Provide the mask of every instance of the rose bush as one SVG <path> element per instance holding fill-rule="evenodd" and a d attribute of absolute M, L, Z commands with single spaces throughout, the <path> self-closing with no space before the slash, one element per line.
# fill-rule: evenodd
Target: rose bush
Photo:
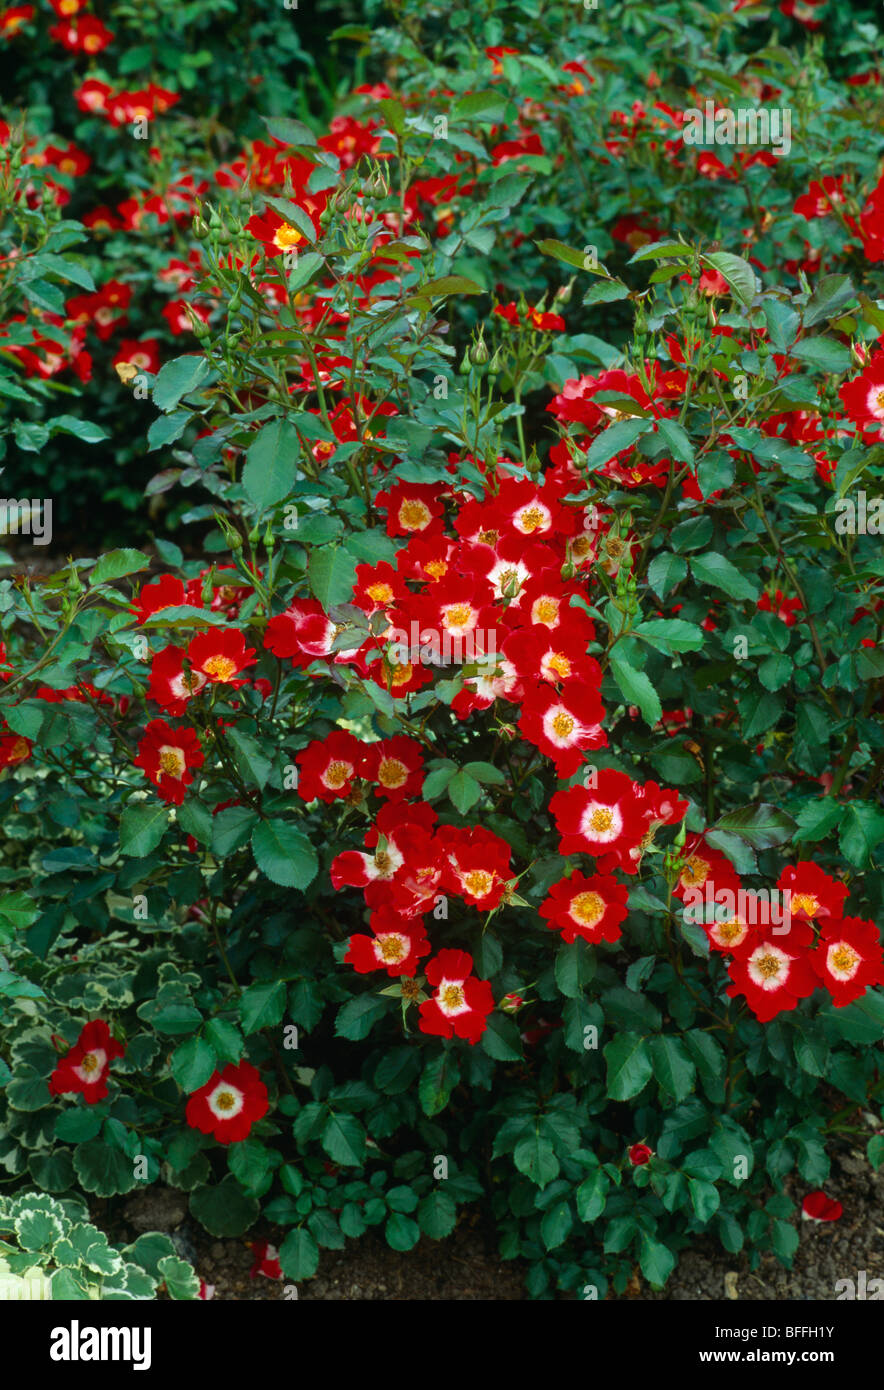
<path fill-rule="evenodd" d="M 698 1234 L 789 1264 L 797 1245 L 796 1198 L 827 1180 L 833 1149 L 862 1135 L 872 1165 L 881 1163 L 882 883 L 881 588 L 884 208 L 878 71 L 829 74 L 825 45 L 754 50 L 769 21 L 751 6 L 696 15 L 676 32 L 676 5 L 494 16 L 397 7 L 397 24 L 371 37 L 394 70 L 346 100 L 327 134 L 286 116 L 213 168 L 175 229 L 186 242 L 191 349 L 120 358 L 117 386 L 150 412 L 151 496 L 171 501 L 153 554 L 127 547 L 0 583 L 5 853 L 1 902 L 4 1108 L 0 1159 L 14 1183 L 108 1198 L 158 1179 L 189 1191 L 192 1215 L 214 1234 L 241 1234 L 263 1214 L 279 1226 L 282 1276 L 309 1279 L 320 1253 L 379 1225 L 395 1250 L 450 1233 L 464 1204 L 480 1204 L 506 1257 L 525 1259 L 531 1296 L 622 1294 L 637 1269 L 658 1288 Z M 791 111 L 791 148 L 697 147 L 682 135 L 706 97 Z M 16 208 L 28 173 L 9 168 Z"/>

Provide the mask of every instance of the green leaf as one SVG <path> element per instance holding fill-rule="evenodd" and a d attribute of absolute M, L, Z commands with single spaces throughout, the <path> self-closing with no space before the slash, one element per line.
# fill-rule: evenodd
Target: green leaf
<path fill-rule="evenodd" d="M 746 577 L 732 562 L 716 552 L 710 552 L 705 554 L 692 556 L 690 560 L 691 569 L 698 583 L 707 585 L 724 591 L 730 597 L 737 599 L 757 600 L 760 590 L 757 584 Z"/>
<path fill-rule="evenodd" d="M 280 1269 L 288 1279 L 299 1280 L 312 1278 L 316 1274 L 319 1263 L 319 1246 L 309 1231 L 303 1228 L 296 1228 L 288 1233 L 279 1248 Z"/>
<path fill-rule="evenodd" d="M 490 90 L 469 93 L 461 97 L 455 102 L 453 111 L 454 117 L 466 119 L 475 119 L 482 117 L 486 122 L 495 123 L 501 120 L 505 111 L 506 101 L 499 91 Z"/>
<path fill-rule="evenodd" d="M 781 697 L 765 692 L 759 688 L 753 687 L 738 696 L 738 706 L 742 724 L 742 734 L 747 741 L 765 732 L 777 723 L 784 709 L 784 703 Z"/>
<path fill-rule="evenodd" d="M 626 701 L 638 706 L 645 721 L 652 726 L 662 718 L 662 707 L 659 696 L 645 673 L 635 669 L 614 649 L 611 654 L 610 669 Z"/>
<path fill-rule="evenodd" d="M 391 1210 L 404 1213 L 412 1213 L 418 1205 L 418 1198 L 413 1189 L 409 1186 L 402 1184 L 387 1190 L 386 1195 L 387 1205 Z"/>
<path fill-rule="evenodd" d="M 428 304 L 434 299 L 463 294 L 483 294 L 483 288 L 473 280 L 460 275 L 448 275 L 431 280 L 418 287 L 407 296 L 406 303 L 410 305 L 417 305 L 423 302 Z"/>
<path fill-rule="evenodd" d="M 190 1001 L 182 1000 L 159 1005 L 154 1001 L 149 1001 L 138 1009 L 139 1017 L 151 1024 L 160 1032 L 174 1036 L 193 1032 L 202 1024 L 202 1014 Z"/>
<path fill-rule="evenodd" d="M 869 802 L 853 801 L 844 806 L 839 833 L 839 845 L 842 853 L 856 868 L 867 868 L 877 848 L 884 840 L 884 811 Z"/>
<path fill-rule="evenodd" d="M 75 1185 L 75 1173 L 69 1149 L 57 1147 L 50 1152 L 32 1154 L 29 1163 L 29 1170 L 38 1187 L 47 1193 L 64 1193 Z"/>
<path fill-rule="evenodd" d="M 724 1078 L 727 1072 L 727 1063 L 724 1051 L 712 1036 L 701 1029 L 689 1029 L 684 1035 L 684 1041 L 695 1063 L 707 1097 L 716 1104 L 721 1104 L 724 1098 Z"/>
<path fill-rule="evenodd" d="M 366 1151 L 366 1133 L 363 1125 L 356 1116 L 343 1113 L 333 1113 L 326 1122 L 321 1137 L 322 1146 L 333 1162 L 346 1166 L 357 1167 L 365 1163 Z"/>
<path fill-rule="evenodd" d="M 243 1053 L 243 1040 L 239 1029 L 229 1022 L 218 1018 L 207 1021 L 204 1031 L 205 1039 L 214 1051 L 219 1062 L 239 1064 Z"/>
<path fill-rule="evenodd" d="M 696 1068 L 682 1039 L 672 1034 L 666 1034 L 651 1038 L 650 1049 L 654 1075 L 661 1088 L 675 1099 L 678 1104 L 687 1097 L 694 1088 L 696 1076 Z"/>
<path fill-rule="evenodd" d="M 672 589 L 687 576 L 687 562 L 682 556 L 674 554 L 668 551 L 664 551 L 655 556 L 648 568 L 647 576 L 649 585 L 661 600 Z"/>
<path fill-rule="evenodd" d="M 366 993 L 350 1000 L 340 1009 L 335 1022 L 335 1033 L 352 1041 L 359 1041 L 367 1037 L 373 1026 L 388 1010 L 389 1006 L 387 1000 L 372 993 Z"/>
<path fill-rule="evenodd" d="M 149 568 L 151 562 L 149 557 L 141 551 L 133 549 L 120 549 L 108 552 L 99 559 L 90 574 L 90 583 L 95 584 L 111 581 Z"/>
<path fill-rule="evenodd" d="M 701 261 L 717 270 L 724 277 L 738 301 L 748 306 L 752 304 L 757 293 L 755 272 L 749 263 L 739 256 L 724 251 L 701 255 Z"/>
<path fill-rule="evenodd" d="M 876 1172 L 884 1161 L 884 1135 L 876 1134 L 869 1139 L 866 1150 L 869 1163 Z"/>
<path fill-rule="evenodd" d="M 457 1213 L 455 1202 L 444 1192 L 436 1190 L 422 1200 L 417 1212 L 417 1220 L 422 1232 L 433 1240 L 440 1240 L 451 1234 L 456 1225 Z"/>
<path fill-rule="evenodd" d="M 541 1237 L 544 1245 L 547 1250 L 555 1249 L 562 1245 L 567 1238 L 573 1226 L 573 1215 L 569 1201 L 555 1202 L 545 1213 L 541 1221 Z"/>
<path fill-rule="evenodd" d="M 792 1260 L 800 1242 L 798 1231 L 788 1222 L 781 1220 L 776 1220 L 772 1223 L 770 1235 L 773 1252 L 787 1268 L 791 1266 Z"/>
<path fill-rule="evenodd" d="M 21 930 L 32 924 L 40 914 L 40 910 L 27 893 L 20 891 L 4 893 L 0 898 L 0 920 L 15 930 Z"/>
<path fill-rule="evenodd" d="M 272 882 L 287 887 L 305 889 L 315 877 L 318 870 L 318 862 L 315 851 L 306 836 L 291 823 L 280 819 L 261 821 L 252 831 L 251 844 L 257 865 Z"/>
<path fill-rule="evenodd" d="M 606 1087 L 609 1098 L 613 1100 L 628 1100 L 639 1094 L 653 1075 L 653 1066 L 645 1039 L 632 1032 L 623 1032 L 605 1046 L 604 1053 L 607 1065 L 607 1076 Z"/>
<path fill-rule="evenodd" d="M 611 423 L 605 429 L 593 442 L 587 452 L 584 464 L 586 471 L 592 472 L 611 460 L 614 456 L 631 448 L 639 438 L 649 432 L 654 422 L 648 418 L 633 418 Z"/>
<path fill-rule="evenodd" d="M 183 1091 L 189 1094 L 198 1090 L 207 1083 L 216 1069 L 217 1060 L 214 1050 L 208 1042 L 198 1037 L 192 1037 L 177 1047 L 171 1058 L 171 1071 L 177 1083 Z"/>
<path fill-rule="evenodd" d="M 58 1113 L 55 1122 L 55 1136 L 62 1141 L 77 1143 L 93 1139 L 99 1134 L 105 1117 L 100 1113 L 101 1107 L 85 1107 L 76 1106 Z"/>
<path fill-rule="evenodd" d="M 50 1248 L 63 1233 L 64 1228 L 60 1217 L 50 1210 L 37 1209 L 23 1211 L 15 1220 L 15 1232 L 21 1249 L 29 1253 L 33 1253 Z"/>
<path fill-rule="evenodd" d="M 23 700 L 20 704 L 10 707 L 4 711 L 6 722 L 10 730 L 32 740 L 36 740 L 39 735 L 47 713 L 47 706 L 43 701 L 31 700 Z"/>
<path fill-rule="evenodd" d="M 466 814 L 479 799 L 481 795 L 481 785 L 462 769 L 452 776 L 447 785 L 448 796 L 456 808 L 462 815 Z"/>
<path fill-rule="evenodd" d="M 797 812 L 795 818 L 798 828 L 795 832 L 795 844 L 800 844 L 804 841 L 822 840 L 834 830 L 841 818 L 842 808 L 841 803 L 828 796 L 821 796 L 817 801 L 810 801 Z"/>
<path fill-rule="evenodd" d="M 251 830 L 255 827 L 257 820 L 257 813 L 247 806 L 230 806 L 212 816 L 212 853 L 222 859 L 226 857 L 249 841 Z"/>
<path fill-rule="evenodd" d="M 193 1268 L 188 1262 L 176 1255 L 165 1255 L 158 1263 L 159 1274 L 172 1301 L 194 1300 L 199 1298 L 200 1280 Z"/>
<path fill-rule="evenodd" d="M 606 269 L 602 266 L 593 266 L 586 262 L 592 260 L 586 252 L 570 247 L 566 244 L 556 239 L 545 239 L 534 243 L 540 252 L 574 268 L 587 271 L 606 278 L 610 278 Z"/>
<path fill-rule="evenodd" d="M 58 1243 L 53 1252 L 53 1258 L 59 1264 L 65 1264 L 75 1268 L 83 1264 L 90 1272 L 106 1276 L 113 1276 L 122 1270 L 123 1260 L 119 1253 L 111 1248 L 105 1234 L 92 1224 L 84 1222 L 70 1227 L 64 1241 Z"/>
<path fill-rule="evenodd" d="M 150 855 L 160 842 L 169 822 L 169 811 L 165 802 L 141 802 L 131 804 L 124 809 L 120 821 L 120 852 L 128 857 L 145 858 Z"/>
<path fill-rule="evenodd" d="M 590 1223 L 596 1220 L 605 1210 L 607 1195 L 610 1185 L 610 1180 L 601 1165 L 582 1182 L 576 1193 L 576 1204 L 578 1217 L 582 1223 Z"/>
<path fill-rule="evenodd" d="M 211 845 L 214 819 L 210 810 L 205 804 L 194 797 L 179 806 L 176 812 L 176 821 L 184 833 L 191 836 L 200 843 L 207 846 Z"/>
<path fill-rule="evenodd" d="M 247 988 L 242 994 L 239 1000 L 239 1012 L 244 1034 L 248 1036 L 266 1027 L 274 1027 L 281 1022 L 286 1004 L 287 995 L 286 986 L 283 981 L 260 982 Z"/>
<path fill-rule="evenodd" d="M 704 498 L 709 498 L 714 492 L 726 490 L 733 485 L 735 476 L 735 465 L 733 460 L 725 454 L 711 454 L 704 457 L 700 462 L 697 468 L 697 478 L 700 490 Z"/>
<path fill-rule="evenodd" d="M 656 431 L 663 439 L 667 447 L 667 452 L 678 462 L 694 465 L 694 449 L 689 437 L 683 427 L 676 422 L 665 418 L 657 420 Z"/>
<path fill-rule="evenodd" d="M 421 1229 L 417 1221 L 402 1213 L 394 1212 L 389 1217 L 385 1226 L 385 1239 L 391 1248 L 400 1252 L 405 1252 L 412 1249 L 420 1239 Z"/>
<path fill-rule="evenodd" d="M 557 952 L 555 962 L 555 977 L 560 992 L 568 999 L 582 996 L 585 986 L 594 978 L 596 967 L 596 959 L 586 942 L 579 938 L 570 944 L 563 944 Z"/>
<path fill-rule="evenodd" d="M 557 1177 L 559 1172 L 559 1163 L 556 1157 L 551 1143 L 536 1134 L 523 1139 L 517 1144 L 513 1156 L 516 1168 L 542 1189 Z"/>
<path fill-rule="evenodd" d="M 188 410 L 180 410 L 168 415 L 162 415 L 155 418 L 152 422 L 147 433 L 147 444 L 148 452 L 152 452 L 166 447 L 177 440 L 191 422 L 192 416 Z"/>
<path fill-rule="evenodd" d="M 706 636 L 702 629 L 695 624 L 679 619 L 668 620 L 654 619 L 640 623 L 631 634 L 641 638 L 667 655 L 677 652 L 702 650 Z"/>
<path fill-rule="evenodd" d="M 713 528 L 711 518 L 707 515 L 699 515 L 682 522 L 675 526 L 671 533 L 670 542 L 674 550 L 679 554 L 702 549 L 707 545 L 713 534 Z"/>
<path fill-rule="evenodd" d="M 818 336 L 802 340 L 794 344 L 791 349 L 792 356 L 820 371 L 829 373 L 840 374 L 849 370 L 853 362 L 849 349 L 842 344 L 833 340 Z"/>
<path fill-rule="evenodd" d="M 633 255 L 627 263 L 641 262 L 648 259 L 659 260 L 672 260 L 678 262 L 683 262 L 691 259 L 693 254 L 692 248 L 684 243 L 669 238 L 643 244 Z"/>
<path fill-rule="evenodd" d="M 271 421 L 263 426 L 248 450 L 242 474 L 242 484 L 251 503 L 261 513 L 273 507 L 294 491 L 296 465 L 300 451 L 298 436 L 293 426 L 284 417 Z"/>
<path fill-rule="evenodd" d="M 711 1183 L 698 1179 L 689 1179 L 688 1186 L 692 1206 L 697 1217 L 703 1224 L 707 1223 L 718 1210 L 721 1199 L 717 1188 Z"/>
<path fill-rule="evenodd" d="M 584 306 L 614 302 L 628 297 L 629 289 L 621 280 L 602 280 L 590 286 L 583 298 L 582 302 Z"/>
<path fill-rule="evenodd" d="M 514 1019 L 496 1012 L 489 1015 L 486 1028 L 481 1039 L 481 1045 L 484 1051 L 495 1060 L 507 1062 L 522 1060 L 523 1054 L 519 1029 Z"/>
<path fill-rule="evenodd" d="M 784 653 L 775 653 L 766 659 L 758 668 L 758 679 L 767 691 L 776 692 L 788 683 L 792 676 L 794 667 L 792 659 Z"/>
<path fill-rule="evenodd" d="M 269 1187 L 274 1166 L 274 1152 L 259 1140 L 249 1138 L 228 1146 L 228 1162 L 231 1174 L 238 1180 L 250 1195 L 259 1196 Z"/>
<path fill-rule="evenodd" d="M 308 580 L 312 593 L 326 611 L 334 605 L 347 602 L 352 597 L 357 560 L 346 550 L 337 546 L 328 546 L 312 550 L 308 564 Z"/>
<path fill-rule="evenodd" d="M 803 312 L 804 327 L 810 327 L 824 319 L 832 318 L 849 303 L 857 297 L 848 275 L 832 274 L 823 277 L 819 280 Z"/>
<path fill-rule="evenodd" d="M 109 1197 L 131 1191 L 137 1185 L 132 1158 L 115 1146 L 98 1138 L 78 1145 L 74 1151 L 73 1161 L 80 1188 L 99 1197 Z"/>
<path fill-rule="evenodd" d="M 677 1262 L 676 1255 L 664 1244 L 644 1231 L 640 1237 L 639 1258 L 640 1267 L 645 1278 L 653 1287 L 658 1288 L 663 1286 L 673 1271 Z"/>
<path fill-rule="evenodd" d="M 791 842 L 796 824 L 790 815 L 769 803 L 758 803 L 727 813 L 718 820 L 716 828 L 738 835 L 756 850 L 770 848 Z"/>
<path fill-rule="evenodd" d="M 247 784 L 253 784 L 263 791 L 272 770 L 272 762 L 255 738 L 235 728 L 230 728 L 225 731 L 226 738 L 233 752 L 234 762 L 243 781 Z"/>
<path fill-rule="evenodd" d="M 205 357 L 194 353 L 173 359 L 162 366 L 157 374 L 151 395 L 154 403 L 159 410 L 167 413 L 176 407 L 181 399 L 205 384 L 211 373 L 211 368 Z"/>
<path fill-rule="evenodd" d="M 71 1269 L 64 1268 L 53 1271 L 51 1278 L 52 1301 L 88 1301 L 90 1297 L 89 1285 L 85 1277 L 79 1273 L 75 1274 Z"/>
<path fill-rule="evenodd" d="M 270 135 L 287 145 L 316 147 L 317 143 L 317 138 L 310 128 L 299 121 L 289 117 L 262 117 Z"/>
<path fill-rule="evenodd" d="M 491 763 L 480 761 L 474 761 L 466 763 L 463 770 L 481 784 L 504 785 L 506 780 L 503 773 Z"/>
<path fill-rule="evenodd" d="M 209 1234 L 219 1237 L 233 1237 L 242 1235 L 257 1220 L 260 1210 L 259 1202 L 253 1197 L 245 1193 L 235 1178 L 228 1173 L 217 1185 L 203 1184 L 195 1188 L 189 1199 L 190 1212 Z"/>
<path fill-rule="evenodd" d="M 453 1053 L 445 1051 L 425 1064 L 419 1084 L 418 1091 L 421 1108 L 427 1117 L 432 1117 L 446 1108 L 452 1091 L 460 1076 L 459 1066 Z"/>

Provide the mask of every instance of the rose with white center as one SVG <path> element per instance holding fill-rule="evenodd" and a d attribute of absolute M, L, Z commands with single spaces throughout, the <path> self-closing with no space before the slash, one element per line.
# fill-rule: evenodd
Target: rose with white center
<path fill-rule="evenodd" d="M 618 806 L 612 806 L 591 800 L 586 807 L 581 817 L 580 829 L 585 838 L 604 844 L 617 840 L 623 831 L 623 816 Z"/>

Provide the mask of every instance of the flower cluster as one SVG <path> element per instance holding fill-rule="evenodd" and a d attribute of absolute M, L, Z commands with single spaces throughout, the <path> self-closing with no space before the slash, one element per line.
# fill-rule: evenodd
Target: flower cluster
<path fill-rule="evenodd" d="M 795 1007 L 821 987 L 828 989 L 835 1007 L 844 1007 L 860 997 L 873 985 L 884 983 L 884 956 L 879 931 L 873 921 L 843 915 L 848 888 L 811 861 L 801 861 L 783 871 L 776 884 L 783 910 L 772 910 L 770 897 L 743 890 L 729 863 L 700 840 L 688 847 L 676 894 L 683 897 L 708 887 L 703 896 L 712 905 L 712 920 L 703 922 L 711 950 L 729 958 L 728 973 L 731 982 L 726 991 L 729 997 L 743 997 L 759 1021 L 766 1022 Z"/>

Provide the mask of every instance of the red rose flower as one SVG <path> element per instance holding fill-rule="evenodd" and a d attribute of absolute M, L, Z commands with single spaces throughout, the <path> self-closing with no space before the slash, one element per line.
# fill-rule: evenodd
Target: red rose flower
<path fill-rule="evenodd" d="M 777 882 L 778 889 L 788 894 L 788 904 L 792 919 L 820 921 L 820 919 L 841 918 L 849 889 L 844 883 L 832 878 L 811 861 L 800 861 L 797 865 L 784 869 Z"/>
<path fill-rule="evenodd" d="M 205 1134 L 211 1134 L 221 1143 L 239 1142 L 247 1137 L 253 1125 L 268 1112 L 268 1093 L 258 1071 L 246 1060 L 237 1065 L 228 1064 L 221 1073 L 216 1071 L 204 1086 L 190 1095 L 186 1109 L 187 1124 Z"/>
<path fill-rule="evenodd" d="M 15 766 L 31 757 L 33 745 L 31 741 L 23 736 L 10 732 L 0 734 L 0 769 L 9 766 Z"/>
<path fill-rule="evenodd" d="M 653 1150 L 645 1144 L 638 1143 L 631 1146 L 628 1151 L 629 1162 L 634 1166 L 641 1166 L 647 1163 L 653 1155 Z"/>
<path fill-rule="evenodd" d="M 739 948 L 739 955 L 729 964 L 728 973 L 733 983 L 725 991 L 732 998 L 743 995 L 759 1022 L 767 1022 L 781 1012 L 794 1009 L 800 999 L 807 997 L 818 987 L 819 981 L 808 960 L 808 948 L 812 943 L 813 933 L 808 924 L 793 924 L 788 936 L 772 937 L 766 927 L 752 929 Z"/>
<path fill-rule="evenodd" d="M 185 651 L 172 645 L 154 655 L 151 666 L 151 676 L 147 697 L 160 705 L 163 710 L 174 717 L 184 714 L 188 701 L 208 683 L 208 677 L 196 670 L 185 670 Z"/>
<path fill-rule="evenodd" d="M 472 977 L 472 957 L 466 952 L 444 948 L 426 967 L 427 982 L 436 988 L 433 997 L 420 1005 L 420 1030 L 425 1033 L 450 1038 L 456 1036 L 475 1044 L 487 1028 L 487 1015 L 495 1008 L 490 983 Z"/>
<path fill-rule="evenodd" d="M 124 1055 L 126 1047 L 112 1038 L 108 1025 L 102 1020 L 96 1020 L 84 1025 L 77 1042 L 60 1061 L 48 1082 L 51 1095 L 75 1093 L 82 1094 L 87 1104 L 94 1104 L 106 1097 L 108 1093 L 107 1082 L 111 1061 Z"/>
<path fill-rule="evenodd" d="M 235 688 L 241 687 L 246 680 L 236 679 L 240 672 L 256 663 L 255 650 L 246 647 L 243 633 L 237 629 L 210 630 L 196 634 L 190 641 L 187 651 L 187 656 L 194 674 L 201 675 L 214 684 L 229 684 Z"/>
<path fill-rule="evenodd" d="M 403 921 L 400 914 L 390 909 L 381 909 L 373 915 L 371 922 L 372 936 L 358 934 L 350 937 L 348 951 L 344 958 L 345 963 L 352 964 L 357 973 L 367 973 L 384 968 L 391 977 L 415 975 L 420 958 L 429 954 L 431 949 L 423 924 L 420 920 Z"/>
<path fill-rule="evenodd" d="M 93 16 L 86 16 L 70 21 L 63 21 L 49 29 L 49 34 L 71 52 L 84 52 L 91 55 L 100 52 L 113 41 L 114 35 L 102 22 Z"/>
<path fill-rule="evenodd" d="M 375 785 L 376 794 L 391 801 L 398 801 L 420 795 L 424 779 L 422 754 L 419 745 L 412 739 L 404 735 L 398 735 L 391 738 L 367 745 L 364 751 L 362 775 Z"/>
<path fill-rule="evenodd" d="M 609 768 L 597 772 L 594 789 L 577 786 L 555 793 L 550 801 L 550 808 L 561 836 L 560 853 L 566 855 L 577 853 L 600 855 L 629 850 L 639 844 L 645 832 L 644 820 L 635 799 L 632 780 L 625 774 Z"/>
<path fill-rule="evenodd" d="M 253 1280 L 260 1274 L 275 1280 L 283 1279 L 279 1258 L 279 1250 L 267 1241 L 260 1242 L 251 1242 L 250 1246 L 254 1259 L 250 1272 L 250 1276 Z"/>
<path fill-rule="evenodd" d="M 297 754 L 295 760 L 300 769 L 297 789 L 299 795 L 306 803 L 317 799 L 327 803 L 348 796 L 352 788 L 353 779 L 359 776 L 363 755 L 363 744 L 348 731 L 335 729 L 325 739 L 315 740 Z"/>
<path fill-rule="evenodd" d="M 810 965 L 830 992 L 836 1007 L 843 1007 L 862 996 L 869 987 L 884 982 L 884 956 L 878 929 L 874 922 L 857 918 L 846 918 L 842 921 L 830 919 L 825 922 L 816 948 L 810 957 Z"/>
<path fill-rule="evenodd" d="M 622 935 L 618 925 L 627 917 L 627 888 L 609 875 L 587 876 L 578 871 L 569 878 L 552 886 L 546 899 L 539 909 L 540 915 L 545 918 L 549 929 L 562 931 L 565 942 L 572 943 L 579 938 L 592 943 L 603 940 L 613 943 Z"/>
<path fill-rule="evenodd" d="M 827 1196 L 824 1191 L 818 1190 L 806 1195 L 802 1203 L 802 1219 L 820 1222 L 829 1222 L 839 1220 L 843 1213 L 843 1207 L 840 1202 Z"/>
<path fill-rule="evenodd" d="M 758 611 L 774 612 L 787 627 L 792 627 L 796 625 L 797 619 L 796 614 L 803 608 L 800 598 L 786 598 L 782 590 L 777 588 L 773 597 L 766 591 L 757 602 Z"/>
<path fill-rule="evenodd" d="M 558 777 L 565 778 L 573 775 L 584 762 L 583 751 L 607 746 L 607 736 L 601 726 L 604 710 L 597 688 L 570 682 L 560 695 L 547 685 L 537 686 L 525 696 L 519 726 L 526 739 L 554 762 Z"/>
<path fill-rule="evenodd" d="M 112 360 L 113 367 L 126 366 L 133 366 L 140 372 L 146 372 L 154 374 L 158 371 L 160 363 L 159 350 L 159 343 L 157 339 L 132 340 L 123 339 L 118 351 Z"/>
<path fill-rule="evenodd" d="M 154 614 L 167 608 L 187 605 L 197 607 L 201 606 L 185 586 L 182 580 L 172 575 L 167 574 L 141 588 L 138 598 L 130 610 L 137 616 L 139 623 L 144 623 Z"/>
<path fill-rule="evenodd" d="M 193 781 L 193 769 L 203 766 L 204 756 L 198 736 L 192 728 L 173 729 L 167 722 L 157 719 L 147 723 L 134 765 L 141 768 L 156 787 L 163 799 L 177 805 L 183 803 L 186 787 Z"/>

